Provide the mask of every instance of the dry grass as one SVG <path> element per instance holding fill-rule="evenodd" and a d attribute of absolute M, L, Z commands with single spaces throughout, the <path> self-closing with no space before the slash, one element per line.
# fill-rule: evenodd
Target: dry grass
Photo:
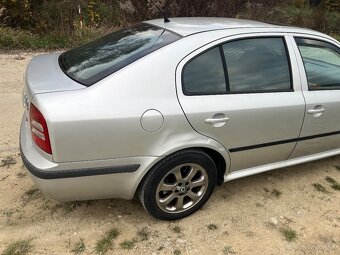
<path fill-rule="evenodd" d="M 289 227 L 285 227 L 281 229 L 281 232 L 287 241 L 292 242 L 296 240 L 297 238 L 297 232 Z"/>
<path fill-rule="evenodd" d="M 103 255 L 113 248 L 113 240 L 117 238 L 119 234 L 119 233 L 118 229 L 114 228 L 107 232 L 107 233 L 103 238 L 97 241 L 95 248 L 95 252 L 99 255 Z"/>
<path fill-rule="evenodd" d="M 236 253 L 232 248 L 231 246 L 225 246 L 222 251 L 224 255 L 225 253 L 226 255 L 229 254 L 236 254 Z"/>
<path fill-rule="evenodd" d="M 340 189 L 340 184 L 338 183 L 334 183 L 336 184 L 332 184 L 331 187 L 333 189 L 339 191 Z"/>
<path fill-rule="evenodd" d="M 142 229 L 137 232 L 137 237 L 138 237 L 140 241 L 146 241 L 148 240 L 150 235 L 150 231 L 146 228 L 148 227 L 143 227 Z"/>
<path fill-rule="evenodd" d="M 85 251 L 86 247 L 84 243 L 83 239 L 80 239 L 76 244 L 75 242 L 73 249 L 70 251 L 73 252 L 75 255 L 83 253 Z"/>
<path fill-rule="evenodd" d="M 7 156 L 4 160 L 3 158 L 1 161 L 0 167 L 4 167 L 8 168 L 12 165 L 15 165 L 17 162 L 14 157 L 10 155 L 11 156 Z"/>
<path fill-rule="evenodd" d="M 209 230 L 217 230 L 218 229 L 217 225 L 214 224 L 210 224 L 207 226 Z"/>
<path fill-rule="evenodd" d="M 279 198 L 282 194 L 282 192 L 275 188 L 274 188 L 271 190 L 267 189 L 269 188 L 264 188 L 264 191 L 271 197 Z"/>
<path fill-rule="evenodd" d="M 133 249 L 135 245 L 136 241 L 135 239 L 131 240 L 126 240 L 120 243 L 120 246 L 122 249 L 129 250 Z"/>
<path fill-rule="evenodd" d="M 318 183 L 313 183 L 312 185 L 315 189 L 316 190 L 323 193 L 329 193 L 327 190 L 322 184 Z"/>
<path fill-rule="evenodd" d="M 6 249 L 3 251 L 2 255 L 24 255 L 29 253 L 32 249 L 31 239 L 26 239 L 28 240 L 20 240 L 12 243 L 8 245 Z"/>
<path fill-rule="evenodd" d="M 325 179 L 328 183 L 332 184 L 336 184 L 337 183 L 336 180 L 331 177 L 327 176 Z"/>
<path fill-rule="evenodd" d="M 181 227 L 177 226 L 174 226 L 172 229 L 175 233 L 180 234 L 182 231 Z"/>

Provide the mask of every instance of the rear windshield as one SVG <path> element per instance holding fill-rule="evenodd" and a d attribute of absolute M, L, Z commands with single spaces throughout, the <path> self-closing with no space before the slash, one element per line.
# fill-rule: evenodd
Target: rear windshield
<path fill-rule="evenodd" d="M 150 53 L 166 45 L 179 39 L 180 36 L 158 27 L 145 23 L 141 23 L 134 26 L 114 32 L 94 41 L 70 50 L 60 55 L 59 60 L 59 64 L 62 70 L 72 79 L 86 86 L 90 86 L 109 75 Z"/>

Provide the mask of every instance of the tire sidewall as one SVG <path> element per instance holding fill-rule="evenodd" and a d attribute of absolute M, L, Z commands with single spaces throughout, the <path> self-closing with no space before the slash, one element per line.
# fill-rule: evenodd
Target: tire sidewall
<path fill-rule="evenodd" d="M 144 186 L 143 198 L 143 203 L 145 208 L 150 214 L 159 219 L 172 220 L 180 219 L 189 215 L 193 213 L 199 209 L 204 205 L 211 195 L 216 185 L 217 173 L 216 167 L 213 161 L 206 153 L 199 151 L 186 151 L 177 154 L 165 159 L 155 166 L 146 182 Z M 185 211 L 177 213 L 170 213 L 164 211 L 160 209 L 156 201 L 156 191 L 158 186 L 160 182 L 169 171 L 175 167 L 182 164 L 186 164 L 187 163 L 194 163 L 199 165 L 204 168 L 208 175 L 208 185 L 205 193 L 201 199 L 196 204 Z"/>

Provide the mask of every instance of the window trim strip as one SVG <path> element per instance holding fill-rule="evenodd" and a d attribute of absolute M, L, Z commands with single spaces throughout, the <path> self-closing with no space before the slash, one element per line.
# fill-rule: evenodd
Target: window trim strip
<path fill-rule="evenodd" d="M 229 80 L 228 70 L 227 68 L 225 56 L 223 52 L 223 48 L 222 45 L 217 46 L 219 47 L 220 54 L 222 62 L 222 64 L 224 72 L 226 88 L 226 92 L 230 91 L 230 87 Z"/>

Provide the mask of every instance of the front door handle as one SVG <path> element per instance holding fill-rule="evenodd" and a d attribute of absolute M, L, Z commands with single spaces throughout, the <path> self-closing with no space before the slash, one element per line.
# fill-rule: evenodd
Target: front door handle
<path fill-rule="evenodd" d="M 229 118 L 227 117 L 224 117 L 220 118 L 211 118 L 205 119 L 205 123 L 208 124 L 212 124 L 223 123 L 229 120 Z"/>

